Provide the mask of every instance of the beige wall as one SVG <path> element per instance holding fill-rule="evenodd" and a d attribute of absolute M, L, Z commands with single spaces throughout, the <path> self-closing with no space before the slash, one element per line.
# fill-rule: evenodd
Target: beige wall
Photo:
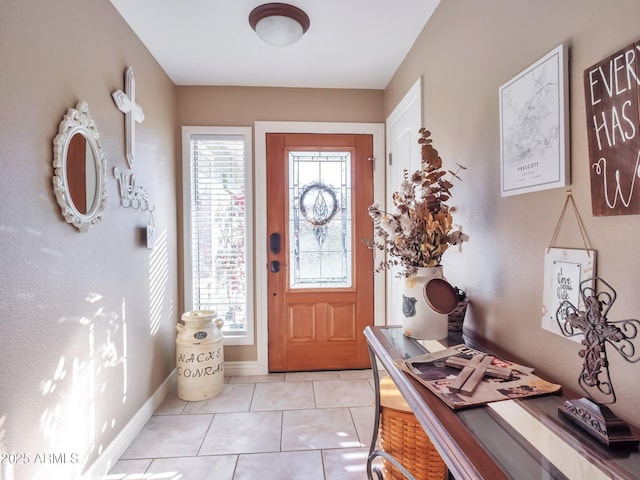
<path fill-rule="evenodd" d="M 461 253 L 449 252 L 444 257 L 445 275 L 468 293 L 473 303 L 466 320 L 467 326 L 504 346 L 542 371 L 550 373 L 565 386 L 575 387 L 582 363 L 577 354 L 580 345 L 540 329 L 544 256 L 565 199 L 564 188 L 506 198 L 500 198 L 498 87 L 564 41 L 570 46 L 570 98 L 572 190 L 592 245 L 598 252 L 597 272 L 618 291 L 618 299 L 609 314 L 611 320 L 640 317 L 640 297 L 637 293 L 640 258 L 637 239 L 640 216 L 592 217 L 591 207 L 583 77 L 585 69 L 639 38 L 640 3 L 635 0 L 541 0 L 533 2 L 506 0 L 446 0 L 441 3 L 385 91 L 385 115 L 389 114 L 407 89 L 422 75 L 424 80 L 423 110 L 426 127 L 432 131 L 435 145 L 446 163 L 459 162 L 467 166 L 462 183 L 455 185 L 452 203 L 459 209 L 454 218 L 471 237 Z M 609 356 L 618 402 L 613 408 L 622 418 L 639 424 L 640 366 L 625 363 L 612 349 Z M 569 209 L 556 246 L 580 248 L 583 244 L 573 215 Z"/>
<path fill-rule="evenodd" d="M 222 87 L 178 87 L 178 126 L 253 126 L 256 121 L 342 122 L 365 123 L 380 123 L 384 122 L 383 109 L 383 92 L 379 90 L 305 89 L 283 88 Z M 225 361 L 255 361 L 257 357 L 256 346 L 225 346 Z M 260 248 L 261 240 L 257 239 L 256 245 Z M 263 180 L 255 178 L 255 183 Z"/>
<path fill-rule="evenodd" d="M 175 365 L 175 325 L 177 314 L 177 272 L 175 166 L 176 88 L 107 0 L 60 0 L 52 3 L 35 0 L 3 0 L 0 9 L 0 169 L 2 176 L 0 191 L 0 323 L 0 451 L 30 455 L 30 465 L 0 465 L 0 478 L 9 480 L 30 479 L 69 479 L 94 461 L 167 377 Z M 108 197 L 103 221 L 83 234 L 65 222 L 52 190 L 53 139 L 64 114 L 79 101 L 86 101 L 98 128 L 108 166 L 107 179 Z M 124 155 L 124 115 L 115 108 L 110 92 L 124 88 L 124 70 L 128 64 L 134 67 L 138 100 L 147 118 L 138 127 L 134 171 L 138 184 L 150 191 L 159 243 L 155 250 L 147 250 L 139 237 L 139 228 L 146 226 L 150 214 L 120 207 L 113 167 L 129 172 Z M 67 454 L 67 463 L 35 462 L 36 453 Z M 70 463 L 70 454 L 77 454 L 77 464 Z"/>
<path fill-rule="evenodd" d="M 82 466 L 91 464 L 165 379 L 174 365 L 175 322 L 183 307 L 178 293 L 178 246 L 181 207 L 179 127 L 183 125 L 253 125 L 255 120 L 382 122 L 419 75 L 424 75 L 424 117 L 445 162 L 460 162 L 468 166 L 463 182 L 455 187 L 453 201 L 459 209 L 455 218 L 472 237 L 461 254 L 446 253 L 445 273 L 452 282 L 466 290 L 473 302 L 466 324 L 573 387 L 580 367 L 577 345 L 539 329 L 544 255 L 564 199 L 563 189 L 501 199 L 499 193 L 498 86 L 563 41 L 571 48 L 571 118 L 572 188 L 594 248 L 598 249 L 598 272 L 618 289 L 619 299 L 610 314 L 616 319 L 640 317 L 640 297 L 635 293 L 640 257 L 635 251 L 638 216 L 594 218 L 591 214 L 582 82 L 583 69 L 637 39 L 640 4 L 635 0 L 540 0 L 536 2 L 445 0 L 439 7 L 385 91 L 174 86 L 107 0 L 42 2 L 35 0 L 4 0 L 0 17 L 0 112 L 0 165 L 2 173 L 0 228 L 0 316 L 3 325 L 0 348 L 0 451 L 76 453 Z M 107 187 L 109 196 L 103 222 L 83 234 L 64 222 L 52 191 L 52 142 L 63 114 L 80 100 L 87 101 L 99 130 L 109 168 Z M 139 229 L 149 221 L 146 213 L 119 207 L 112 166 L 125 170 L 123 116 L 114 106 L 110 93 L 123 87 L 123 70 L 130 63 L 135 69 L 138 99 L 147 117 L 137 128 L 135 175 L 139 184 L 148 189 L 156 206 L 154 218 L 160 242 L 151 252 L 140 243 Z M 612 354 L 613 375 L 620 402 L 613 408 L 626 419 L 638 421 L 638 365 L 628 365 Z M 30 465 L 0 472 L 8 478 L 73 478 L 75 465 Z M 579 248 L 578 230 L 569 215 L 557 244 Z M 225 352 L 226 360 L 255 359 L 255 348 L 237 347 Z"/>
<path fill-rule="evenodd" d="M 178 125 L 219 125 L 252 126 L 255 121 L 346 122 L 383 122 L 383 90 L 322 89 L 237 87 L 181 86 L 178 89 Z"/>

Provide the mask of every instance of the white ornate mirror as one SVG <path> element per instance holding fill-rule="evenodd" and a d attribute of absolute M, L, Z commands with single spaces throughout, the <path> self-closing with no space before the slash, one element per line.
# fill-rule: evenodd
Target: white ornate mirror
<path fill-rule="evenodd" d="M 54 159 L 53 164 L 54 169 L 53 186 L 55 194 L 65 220 L 85 233 L 91 226 L 101 221 L 106 202 L 106 164 L 100 142 L 100 136 L 94 121 L 90 117 L 87 102 L 78 102 L 76 109 L 69 108 L 60 124 L 58 133 L 53 142 Z"/>

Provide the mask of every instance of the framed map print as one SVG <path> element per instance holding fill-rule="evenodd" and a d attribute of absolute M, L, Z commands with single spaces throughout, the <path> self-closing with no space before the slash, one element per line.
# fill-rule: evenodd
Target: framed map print
<path fill-rule="evenodd" d="M 568 68 L 568 53 L 567 48 L 564 44 L 559 46 L 499 88 L 500 120 L 501 180 L 501 196 L 510 196 L 565 186 L 569 184 L 569 175 Z"/>

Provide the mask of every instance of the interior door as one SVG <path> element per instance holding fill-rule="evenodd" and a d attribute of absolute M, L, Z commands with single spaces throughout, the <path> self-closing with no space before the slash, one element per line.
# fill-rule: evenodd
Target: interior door
<path fill-rule="evenodd" d="M 420 77 L 394 109 L 387 119 L 386 124 L 387 150 L 389 158 L 387 169 L 387 186 L 386 207 L 387 211 L 393 211 L 392 193 L 400 189 L 405 168 L 410 174 L 420 168 L 421 156 L 420 146 L 418 140 L 420 136 L 418 132 L 422 125 L 422 110 L 421 79 Z M 396 266 L 387 271 L 387 318 L 391 324 L 398 324 L 401 318 L 402 306 L 402 282 L 398 281 L 396 277 L 401 268 Z"/>
<path fill-rule="evenodd" d="M 268 313 L 269 371 L 295 371 L 366 368 L 370 366 L 368 352 L 363 330 L 374 322 L 373 275 L 373 253 L 363 240 L 372 239 L 373 225 L 367 210 L 373 201 L 373 135 L 327 134 L 281 134 L 269 133 L 266 138 L 267 176 L 268 276 L 269 302 Z"/>

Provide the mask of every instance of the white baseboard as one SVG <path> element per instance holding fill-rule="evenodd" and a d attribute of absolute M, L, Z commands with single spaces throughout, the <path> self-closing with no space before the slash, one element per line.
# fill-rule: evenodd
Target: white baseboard
<path fill-rule="evenodd" d="M 224 361 L 224 372 L 225 376 L 238 376 L 261 375 L 266 375 L 268 372 L 268 368 L 257 361 Z"/>
<path fill-rule="evenodd" d="M 176 384 L 176 370 L 174 369 L 160 386 L 124 427 L 104 451 L 82 475 L 82 480 L 96 480 L 103 479 L 137 436 L 152 416 L 153 414 Z"/>

